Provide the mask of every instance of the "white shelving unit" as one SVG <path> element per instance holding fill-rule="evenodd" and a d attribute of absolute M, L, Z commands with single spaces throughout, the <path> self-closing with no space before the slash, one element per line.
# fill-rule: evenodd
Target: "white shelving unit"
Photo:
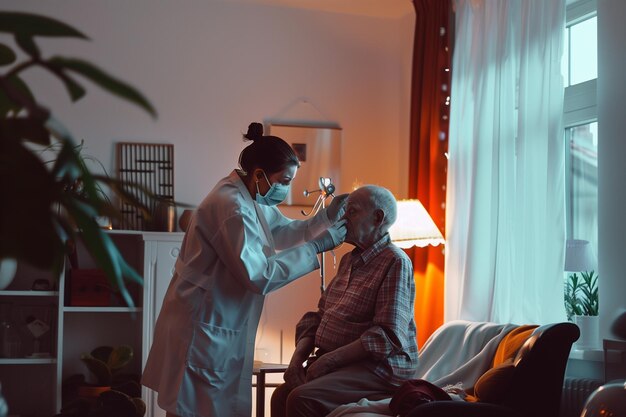
<path fill-rule="evenodd" d="M 140 307 L 131 307 L 133 308 L 125 307 L 64 307 L 63 312 L 67 315 L 74 313 L 89 313 L 93 314 L 104 313 L 110 314 L 111 313 L 141 313 L 144 309 Z"/>
<path fill-rule="evenodd" d="M 49 364 L 53 364 L 58 361 L 54 358 L 0 358 L 0 365 L 32 365 Z"/>
<path fill-rule="evenodd" d="M 11 414 L 42 416 L 50 417 L 55 409 L 56 393 L 54 386 L 56 381 L 57 349 L 57 331 L 59 319 L 59 291 L 34 291 L 30 289 L 36 279 L 45 279 L 53 289 L 58 280 L 51 272 L 39 270 L 29 266 L 19 265 L 14 279 L 7 289 L 0 292 L 0 320 L 9 322 L 19 337 L 20 345 L 9 352 L 0 347 L 0 379 L 3 395 L 8 403 Z M 46 352 L 50 355 L 43 357 L 31 357 L 35 348 L 34 338 L 26 327 L 27 319 L 32 316 L 44 321 L 51 329 L 39 339 L 40 352 Z"/>
<path fill-rule="evenodd" d="M 58 291 L 37 291 L 29 290 L 31 291 L 19 290 L 4 290 L 0 292 L 0 296 L 8 297 L 12 296 L 35 297 L 58 297 Z"/>
<path fill-rule="evenodd" d="M 20 330 L 22 344 L 19 356 L 10 358 L 0 357 L 0 381 L 3 395 L 8 402 L 10 414 L 33 417 L 50 417 L 59 412 L 63 404 L 63 381 L 72 375 L 83 374 L 89 379 L 89 373 L 80 359 L 81 354 L 103 345 L 115 346 L 125 344 L 132 346 L 134 350 L 134 359 L 123 372 L 141 375 L 152 340 L 152 330 L 174 267 L 184 233 L 141 232 L 137 231 L 110 231 L 111 236 L 129 264 L 135 268 L 144 278 L 144 285 L 130 285 L 129 289 L 136 305 L 130 309 L 119 299 L 113 296 L 111 306 L 70 306 L 69 272 L 63 273 L 58 279 L 48 272 L 40 271 L 28 266 L 19 265 L 15 280 L 5 291 L 0 291 L 0 313 L 9 314 Z M 50 351 L 50 357 L 29 358 L 34 345 L 28 338 L 24 318 L 32 312 L 42 315 L 41 311 L 48 311 L 50 330 L 47 341 L 41 344 L 41 351 Z M 144 388 L 141 395 L 148 405 L 147 417 L 162 415 L 150 392 Z M 78 249 L 78 267 L 87 269 L 97 267 L 88 253 L 79 244 Z M 54 287 L 54 291 L 30 291 L 34 279 L 47 279 Z"/>

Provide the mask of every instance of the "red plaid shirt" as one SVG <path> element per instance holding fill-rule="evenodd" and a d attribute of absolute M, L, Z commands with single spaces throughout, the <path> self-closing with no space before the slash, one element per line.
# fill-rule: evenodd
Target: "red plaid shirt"
<path fill-rule="evenodd" d="M 414 305 L 415 289 L 412 264 L 407 255 L 400 249 L 392 244 L 388 234 L 365 251 L 357 248 L 342 258 L 336 275 L 320 299 L 317 312 L 307 312 L 296 326 L 296 344 L 302 337 L 315 337 L 315 346 L 323 352 L 328 352 L 359 339 L 369 355 L 369 362 L 374 372 L 383 378 L 397 384 L 412 377 L 417 364 L 416 326 L 414 320 Z"/>

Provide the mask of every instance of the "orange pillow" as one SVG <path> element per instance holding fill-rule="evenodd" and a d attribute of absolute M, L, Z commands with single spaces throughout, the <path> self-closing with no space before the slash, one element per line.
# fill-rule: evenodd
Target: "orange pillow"
<path fill-rule="evenodd" d="M 522 345 L 532 333 L 537 326 L 538 325 L 522 325 L 510 331 L 501 341 L 494 355 L 492 363 L 492 368 L 510 359 L 513 359 Z"/>
<path fill-rule="evenodd" d="M 519 349 L 532 333 L 538 325 L 522 325 L 512 330 L 501 340 L 495 353 L 492 363 L 492 367 L 479 378 L 473 388 L 473 398 L 468 399 L 471 401 L 477 401 L 493 403 L 498 403 L 505 393 L 509 388 L 515 369 L 513 361 Z"/>
<path fill-rule="evenodd" d="M 492 403 L 498 403 L 503 397 L 508 390 L 515 371 L 515 367 L 511 358 L 492 368 L 483 374 L 478 380 L 474 386 L 474 395 L 478 401 Z"/>

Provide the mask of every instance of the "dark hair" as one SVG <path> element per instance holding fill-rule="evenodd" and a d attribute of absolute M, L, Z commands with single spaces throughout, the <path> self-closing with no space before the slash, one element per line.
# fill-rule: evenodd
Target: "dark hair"
<path fill-rule="evenodd" d="M 281 171 L 290 166 L 295 166 L 300 167 L 300 162 L 295 152 L 291 146 L 281 138 L 274 136 L 263 136 L 263 124 L 254 122 L 249 125 L 247 133 L 243 135 L 244 139 L 252 141 L 252 143 L 244 148 L 239 157 L 239 163 L 240 167 L 246 174 L 253 171 L 256 168 L 261 168 L 269 175 Z"/>

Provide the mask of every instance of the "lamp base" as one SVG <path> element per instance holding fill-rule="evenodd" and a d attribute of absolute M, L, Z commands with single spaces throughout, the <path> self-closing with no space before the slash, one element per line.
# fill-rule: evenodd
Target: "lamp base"
<path fill-rule="evenodd" d="M 574 316 L 574 323 L 580 328 L 580 338 L 575 343 L 575 348 L 581 350 L 587 350 L 600 349 L 599 340 L 599 316 L 578 316 Z"/>
<path fill-rule="evenodd" d="M 581 413 L 581 417 L 597 417 L 622 416 L 626 415 L 626 381 L 618 381 L 605 384 L 594 391 L 589 397 Z"/>

